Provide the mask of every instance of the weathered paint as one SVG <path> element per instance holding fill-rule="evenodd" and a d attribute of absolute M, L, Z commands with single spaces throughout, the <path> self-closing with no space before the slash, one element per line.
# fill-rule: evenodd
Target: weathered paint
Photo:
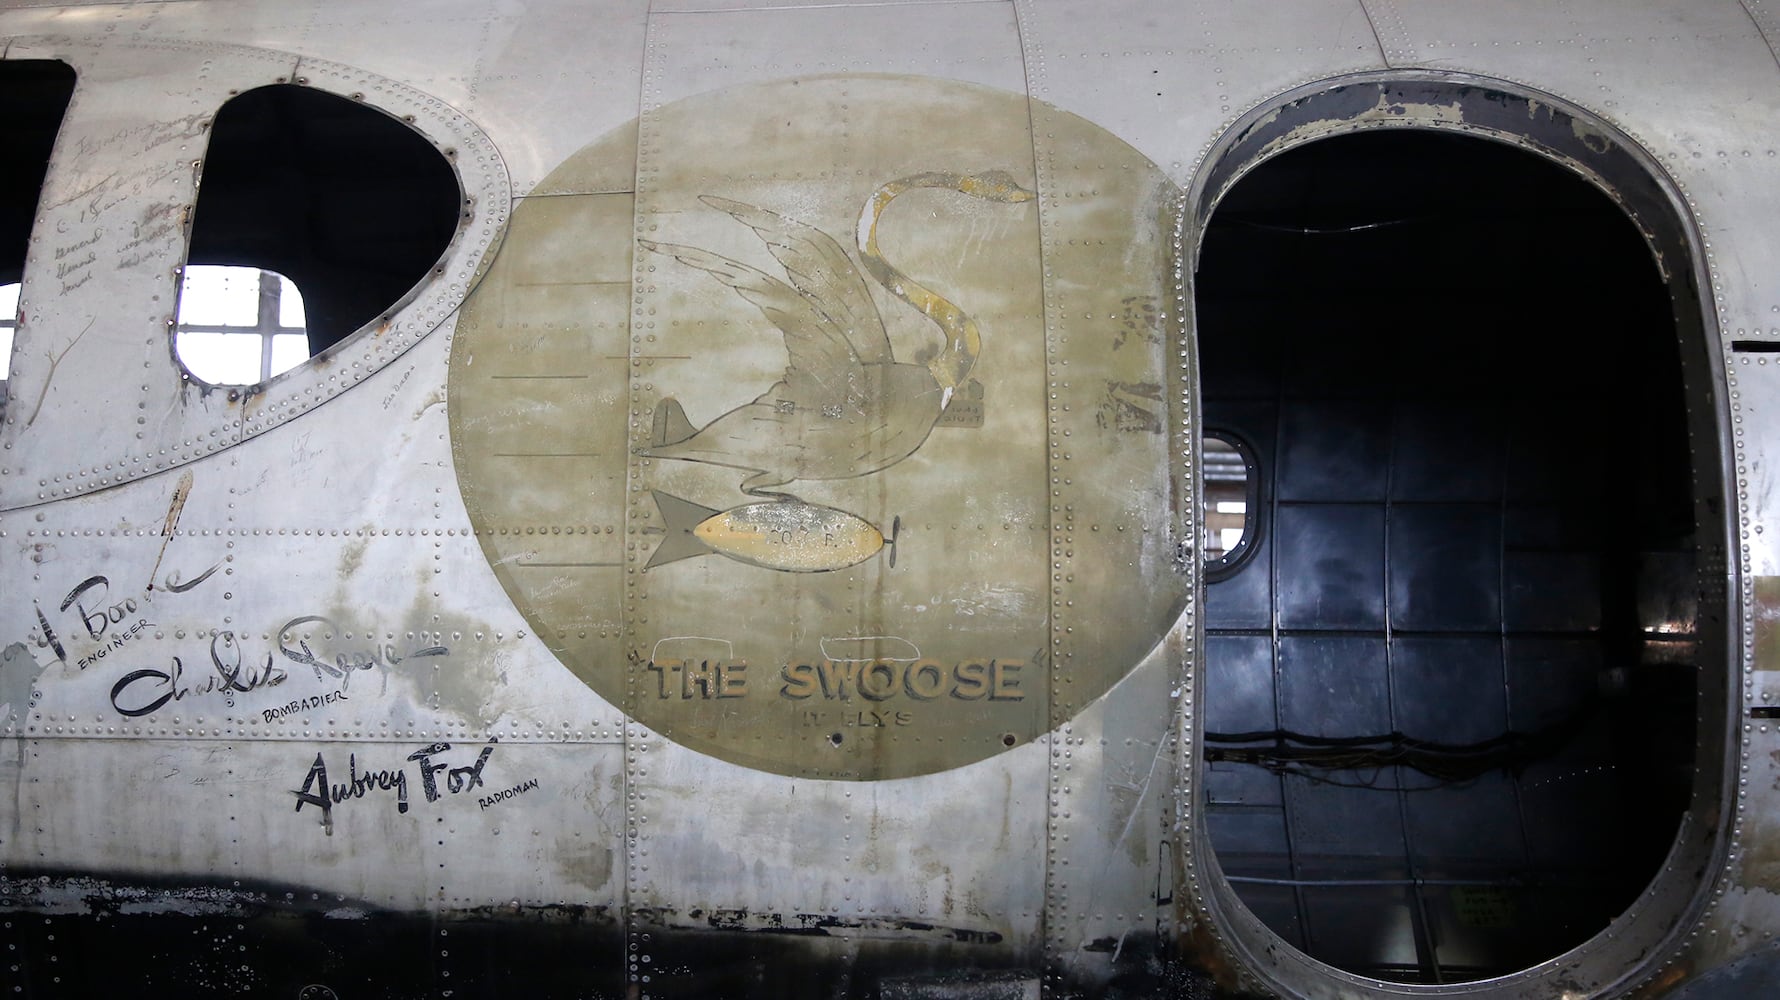
<path fill-rule="evenodd" d="M 1177 508 L 1166 475 L 1172 370 L 1161 316 L 1133 305 L 1163 300 L 1166 248 L 1129 242 L 1130 230 L 1155 232 L 1175 193 L 1153 165 L 1089 123 L 1055 112 L 1045 122 L 1064 157 L 1098 168 L 1094 189 L 1056 191 L 1050 212 L 1053 249 L 1040 253 L 1027 100 L 978 87 L 903 77 L 812 77 L 751 86 L 685 100 L 656 111 L 654 142 L 674 153 L 649 171 L 646 208 L 622 194 L 530 198 L 515 211 L 513 246 L 466 305 L 452 353 L 452 445 L 478 537 L 510 595 L 576 674 L 663 733 L 698 749 L 788 774 L 868 779 L 934 772 L 1024 745 L 1102 693 L 1164 635 L 1185 601 L 1188 577 L 1174 565 Z M 544 185 L 565 192 L 579 175 L 609 176 L 635 156 L 628 128 L 577 153 Z M 1106 418 L 1114 386 L 1150 386 L 1148 420 Z M 965 379 L 981 403 L 981 426 L 935 424 Z M 778 178 L 802 159 L 831 161 L 830 177 L 788 192 Z M 1044 315 L 1040 258 L 1058 295 L 1073 298 L 1070 315 Z M 597 633 L 567 628 L 592 606 L 624 610 Z M 857 124 L 842 150 L 823 124 L 844 107 Z M 1067 644 L 1049 640 L 1052 616 L 1066 617 Z M 1068 384 L 1052 384 L 1044 365 L 1069 366 Z M 1070 540 L 1054 554 L 1050 529 L 1061 526 Z M 520 526 L 561 526 L 546 539 Z M 743 138 L 771 128 L 770 147 Z M 634 266 L 638 295 L 620 295 Z M 894 526 L 894 550 L 874 559 Z M 763 533 L 768 517 L 795 523 Z"/>
<path fill-rule="evenodd" d="M 300 4 L 35 6 L 0 11 L 9 56 L 70 59 L 82 82 L 38 224 L 43 254 L 103 232 L 107 260 L 145 233 L 148 256 L 80 289 L 57 289 L 53 269 L 31 268 L 5 426 L 0 501 L 10 811 L 0 859 L 20 962 L 0 982 L 40 996 L 114 991 L 403 995 L 437 987 L 496 995 L 880 993 L 927 997 L 944 984 L 1025 991 L 1050 967 L 1049 993 L 1187 990 L 1189 974 L 1159 957 L 1175 948 L 1233 985 L 1298 960 L 1280 948 L 1238 954 L 1205 904 L 1217 876 L 1156 862 L 1195 849 L 1193 723 L 1136 796 L 1097 774 L 1133 730 L 1158 754 L 1174 690 L 1192 719 L 1192 622 L 1173 619 L 1193 587 L 1180 554 L 1193 382 L 1178 335 L 1188 297 L 1168 258 L 1194 249 L 1170 213 L 1223 123 L 1308 80 L 1324 90 L 1388 57 L 1404 76 L 1520 82 L 1605 114 L 1672 170 L 1715 250 L 1691 272 L 1689 247 L 1659 244 L 1666 273 L 1710 291 L 1729 336 L 1772 341 L 1775 301 L 1771 173 L 1756 123 L 1771 121 L 1772 61 L 1734 3 L 1581 5 L 1481 23 L 1454 5 L 1303 3 L 1260 15 L 1214 6 L 1021 3 L 770 5 L 452 5 L 450 18 Z M 770 254 L 697 196 L 730 196 L 844 235 L 873 186 L 923 170 L 1011 170 L 1037 202 L 887 211 L 883 250 L 977 320 L 984 344 L 972 417 L 946 409 L 927 444 L 879 481 L 800 498 L 906 531 L 893 586 L 886 558 L 795 576 L 721 559 L 683 561 L 684 586 L 642 579 L 661 524 L 648 496 L 654 485 L 727 507 L 747 500 L 711 470 L 644 465 L 654 404 L 671 389 L 707 418 L 748 400 L 783 374 L 783 340 L 731 292 L 634 250 L 667 238 L 774 269 Z M 440 271 L 364 336 L 233 404 L 182 384 L 166 335 L 201 123 L 231 92 L 300 75 L 305 83 L 377 103 L 452 150 L 466 189 L 465 220 Z M 920 733 L 929 742 L 962 730 L 985 745 L 924 748 L 828 726 L 756 752 L 721 744 L 731 726 L 766 746 L 785 726 L 719 707 L 645 719 L 656 663 L 697 660 L 721 693 L 737 634 L 772 623 L 766 670 L 789 647 L 884 679 L 935 649 L 910 627 L 939 615 L 966 640 L 960 651 L 1043 672 L 1040 684 Z M 1653 976 L 1653 990 L 1751 951 L 1776 922 L 1766 889 L 1731 887 L 1702 924 L 1674 894 L 1648 903 L 1703 943 Z M 443 741 L 466 753 L 497 734 L 486 790 L 538 787 L 483 809 L 478 793 L 426 803 L 413 754 Z M 1721 515 L 1740 533 L 1721 575 L 1747 573 L 1774 502 L 1761 478 L 1774 433 L 1751 416 L 1731 466 L 1756 485 Z M 529 348 L 547 373 L 595 356 L 622 358 L 605 383 L 523 401 L 471 382 Z M 409 775 L 408 813 L 377 789 L 333 804 L 332 831 L 294 795 L 316 760 Z M 135 670 L 171 671 L 177 657 L 194 683 L 152 715 L 121 716 L 108 694 Z M 492 459 L 543 440 L 603 449 L 577 470 L 515 476 Z M 874 290 L 902 358 L 924 361 L 932 324 Z M 797 98 L 789 80 L 861 68 L 859 98 Z M 664 355 L 676 320 L 722 354 L 719 364 L 675 367 Z M 1604 966 L 1638 977 L 1662 951 L 1607 943 Z M 1578 978 L 1465 986 L 1471 994 L 1544 996 Z M 1019 439 L 1044 429 L 1038 455 L 1009 455 L 945 435 Z M 940 675 L 993 689 L 991 663 L 947 656 Z M 1725 809 L 1687 832 L 1771 837 Z M 1159 312 L 1141 351 L 1112 350 L 1109 332 Z M 616 562 L 610 587 L 532 561 Z M 1309 972 L 1319 996 L 1397 989 Z M 279 685 L 250 683 L 231 647 L 279 668 Z M 177 467 L 196 474 L 178 525 L 166 523 Z M 1767 400 L 1749 357 L 1738 426 Z M 1374 16 L 1388 34 L 1356 56 L 1341 44 Z M 95 575 L 108 580 L 102 603 L 61 602 Z M 1753 732 L 1733 753 L 1760 773 L 1766 748 Z M 1592 126 L 1572 129 L 1577 164 L 1601 146 Z M 1171 626 L 1168 662 L 1133 668 Z M 1663 193 L 1625 197 L 1641 225 Z M 665 63 L 668 87 L 706 95 L 659 107 Z M 95 223 L 89 196 L 126 191 Z M 849 628 L 808 628 L 833 603 Z M 655 724 L 718 757 L 653 739 Z M 710 613 L 724 637 L 682 634 Z M 1184 944 L 1155 908 L 1179 907 Z M 1107 896 L 1140 903 L 1103 915 Z"/>

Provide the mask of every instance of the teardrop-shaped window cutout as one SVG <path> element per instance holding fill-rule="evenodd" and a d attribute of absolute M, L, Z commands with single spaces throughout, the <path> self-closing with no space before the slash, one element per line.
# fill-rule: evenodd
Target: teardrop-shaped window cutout
<path fill-rule="evenodd" d="M 50 157 L 75 85 L 74 69 L 61 62 L 45 60 L 0 60 L 0 120 L 6 123 L 5 155 L 0 157 L 0 414 L 5 414 L 23 271 L 35 216 Z"/>
<path fill-rule="evenodd" d="M 393 312 L 426 280 L 448 247 L 460 217 L 463 195 L 447 156 L 409 125 L 368 105 L 309 87 L 275 84 L 245 92 L 225 103 L 215 118 L 204 162 L 179 313 L 176 354 L 192 377 L 211 384 L 250 384 L 272 378 L 296 362 L 315 356 Z M 226 301 L 225 284 L 244 302 L 259 296 L 253 326 L 258 343 L 234 339 L 236 319 L 219 320 L 210 301 L 189 305 L 188 296 L 217 294 Z M 194 349 L 208 356 L 242 356 L 219 371 L 187 356 Z M 208 275 L 204 265 L 227 265 L 227 272 Z M 257 365 L 245 362 L 257 349 Z"/>

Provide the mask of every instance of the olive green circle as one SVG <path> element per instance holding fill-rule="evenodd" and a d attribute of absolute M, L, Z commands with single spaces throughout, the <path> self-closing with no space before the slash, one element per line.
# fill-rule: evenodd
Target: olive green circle
<path fill-rule="evenodd" d="M 738 764 L 801 777 L 871 780 L 943 771 L 1019 747 L 1073 717 L 1149 654 L 1184 608 L 1191 579 L 1180 568 L 1184 371 L 1178 359 L 1177 280 L 1167 248 L 1179 193 L 1150 161 L 1096 125 L 1019 95 L 951 81 L 891 76 L 822 76 L 738 87 L 673 102 L 576 152 L 516 206 L 502 252 L 463 309 L 451 347 L 448 414 L 459 483 L 481 544 L 506 592 L 566 668 L 633 718 L 677 742 Z M 877 203 L 876 254 L 896 272 L 872 272 L 861 255 L 860 215 L 887 183 L 913 180 Z M 979 350 L 917 305 L 916 282 L 975 323 Z M 862 413 L 894 404 L 914 431 L 859 430 Z M 937 374 L 962 357 L 974 358 L 964 382 L 941 391 Z M 855 287 L 852 319 L 836 321 L 835 287 Z M 879 320 L 892 357 L 864 365 Z M 841 371 L 851 387 L 817 406 L 810 385 L 830 388 Z M 1006 179 L 998 201 L 980 178 Z"/>

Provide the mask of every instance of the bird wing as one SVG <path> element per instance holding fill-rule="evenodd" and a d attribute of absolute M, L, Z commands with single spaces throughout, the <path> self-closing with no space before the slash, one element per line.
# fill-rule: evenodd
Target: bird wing
<path fill-rule="evenodd" d="M 892 351 L 883 322 L 860 271 L 836 241 L 818 229 L 750 205 L 706 194 L 700 201 L 727 213 L 755 231 L 785 270 L 793 285 L 814 304 L 815 308 L 843 332 L 864 364 L 892 364 Z"/>
<path fill-rule="evenodd" d="M 706 271 L 756 306 L 783 334 L 790 360 L 786 372 L 787 382 L 800 391 L 845 397 L 849 385 L 857 380 L 861 362 L 848 339 L 807 297 L 780 280 L 747 265 L 698 248 L 640 240 L 639 245 L 650 251 L 668 255 L 690 266 Z"/>

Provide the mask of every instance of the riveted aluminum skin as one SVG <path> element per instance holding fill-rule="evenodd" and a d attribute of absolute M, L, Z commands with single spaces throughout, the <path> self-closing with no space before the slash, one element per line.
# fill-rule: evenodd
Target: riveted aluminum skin
<path fill-rule="evenodd" d="M 1697 996 L 1738 977 L 1773 978 L 1780 919 L 1780 563 L 1772 453 L 1780 444 L 1780 24 L 1772 0 L 1607 3 L 1150 0 L 629 0 L 181 3 L 13 3 L 0 12 L 4 59 L 66 62 L 77 78 L 36 210 L 0 424 L 0 817 L 0 939 L 22 956 L 0 978 L 25 996 L 84 996 L 98 981 L 141 992 L 291 995 L 809 996 Z M 1204 581 L 1198 542 L 1200 402 L 1194 267 L 1217 200 L 1266 159 L 1329 137 L 1392 128 L 1484 137 L 1556 162 L 1614 197 L 1658 258 L 1682 336 L 1698 532 L 1695 610 L 1703 632 L 1689 802 L 1667 865 L 1611 925 L 1570 952 L 1476 983 L 1406 983 L 1343 971 L 1298 951 L 1241 902 L 1217 859 L 1206 819 Z M 177 361 L 171 335 L 211 122 L 231 95 L 270 84 L 302 85 L 360 102 L 423 136 L 456 174 L 462 209 L 438 262 L 364 329 L 264 385 L 206 386 Z"/>

